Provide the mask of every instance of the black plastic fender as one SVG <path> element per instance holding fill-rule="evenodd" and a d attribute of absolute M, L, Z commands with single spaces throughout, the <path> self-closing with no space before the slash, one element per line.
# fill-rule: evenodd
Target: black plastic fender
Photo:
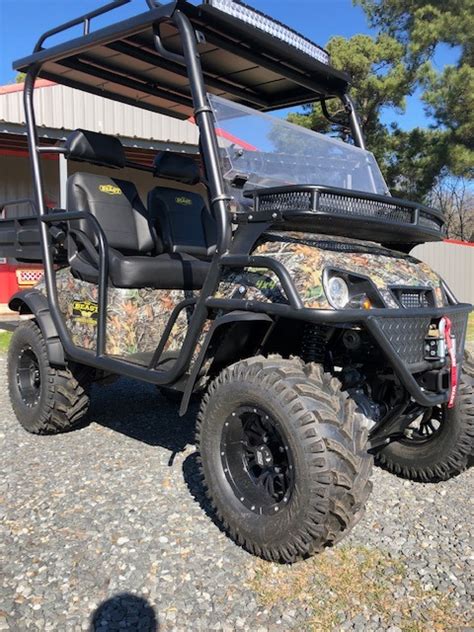
<path fill-rule="evenodd" d="M 254 313 L 246 311 L 233 311 L 215 319 L 204 341 L 199 354 L 193 365 L 183 393 L 179 413 L 182 417 L 187 411 L 193 390 L 207 355 L 208 348 L 214 339 L 220 328 L 240 323 L 255 323 L 259 322 L 265 325 L 262 332 L 262 340 L 275 322 L 271 317 L 263 313 Z"/>
<path fill-rule="evenodd" d="M 64 350 L 51 315 L 47 299 L 41 291 L 34 289 L 24 290 L 17 293 L 12 297 L 9 303 L 9 308 L 21 314 L 32 314 L 38 323 L 45 341 L 49 361 L 53 366 L 66 367 L 66 360 Z"/>

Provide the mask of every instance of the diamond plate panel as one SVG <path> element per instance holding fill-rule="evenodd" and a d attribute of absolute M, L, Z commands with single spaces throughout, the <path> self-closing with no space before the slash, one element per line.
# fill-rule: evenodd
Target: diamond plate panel
<path fill-rule="evenodd" d="M 416 364 L 424 361 L 424 339 L 427 333 L 432 318 L 421 316 L 423 317 L 385 318 L 377 318 L 376 320 L 379 326 L 397 353 L 403 360 L 406 364 Z M 458 356 L 462 356 L 464 345 L 467 320 L 467 314 L 453 313 L 446 312 L 446 316 L 450 318 L 452 322 L 452 332 L 456 338 Z"/>

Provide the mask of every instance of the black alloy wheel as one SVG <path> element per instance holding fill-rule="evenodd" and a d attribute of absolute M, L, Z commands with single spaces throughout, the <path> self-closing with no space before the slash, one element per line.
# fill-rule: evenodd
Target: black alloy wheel
<path fill-rule="evenodd" d="M 399 440 L 403 443 L 425 443 L 433 439 L 434 436 L 441 431 L 441 428 L 446 419 L 447 410 L 445 406 L 435 406 L 437 407 L 427 409 L 423 414 L 412 422 L 404 431 L 404 436 Z"/>
<path fill-rule="evenodd" d="M 16 369 L 16 379 L 20 396 L 25 406 L 32 408 L 38 404 L 41 396 L 41 373 L 38 359 L 32 348 L 28 344 L 20 350 L 17 362 Z"/>
<path fill-rule="evenodd" d="M 448 480 L 462 473 L 474 463 L 474 358 L 469 352 L 465 352 L 455 403 L 453 409 L 444 405 L 426 409 L 425 413 L 406 428 L 404 436 L 384 447 L 374 455 L 376 465 L 402 478 L 419 482 L 432 483 Z"/>
<path fill-rule="evenodd" d="M 294 464 L 290 448 L 279 423 L 263 409 L 249 406 L 241 406 L 228 417 L 224 425 L 221 443 L 221 456 L 224 473 L 237 498 L 250 510 L 258 514 L 271 514 L 278 511 L 289 502 L 294 484 Z"/>
<path fill-rule="evenodd" d="M 197 422 L 196 439 L 202 482 L 218 521 L 231 538 L 249 551 L 268 560 L 290 563 L 303 559 L 337 543 L 361 518 L 371 487 L 370 476 L 373 458 L 367 451 L 368 421 L 357 409 L 354 401 L 341 389 L 338 380 L 325 373 L 319 365 L 302 363 L 298 358 L 285 359 L 278 356 L 256 356 L 236 363 L 224 369 L 210 384 L 202 400 Z"/>
<path fill-rule="evenodd" d="M 78 425 L 85 416 L 89 405 L 89 392 L 92 380 L 95 374 L 94 369 L 70 362 L 67 367 L 57 367 L 50 364 L 46 343 L 38 323 L 34 319 L 21 322 L 13 333 L 8 350 L 8 385 L 10 398 L 15 415 L 24 429 L 33 434 L 53 434 L 70 430 Z"/>

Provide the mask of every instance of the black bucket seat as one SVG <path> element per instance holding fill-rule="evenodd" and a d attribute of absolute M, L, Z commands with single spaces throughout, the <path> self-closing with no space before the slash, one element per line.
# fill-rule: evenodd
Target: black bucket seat
<path fill-rule="evenodd" d="M 156 226 L 160 227 L 165 250 L 171 253 L 180 253 L 192 255 L 203 259 L 210 258 L 216 250 L 217 232 L 216 223 L 203 197 L 198 193 L 176 188 L 158 186 L 149 192 L 147 201 L 148 211 Z M 200 180 L 199 166 L 193 158 L 173 152 L 162 152 L 156 156 L 154 163 L 154 176 L 195 186 Z"/>
<path fill-rule="evenodd" d="M 165 252 L 158 222 L 152 223 L 134 184 L 126 180 L 82 172 L 77 172 L 67 179 L 67 209 L 87 212 L 95 217 L 105 234 L 108 246 L 109 276 L 114 287 L 125 288 L 198 289 L 202 287 L 210 265 L 186 253 Z M 83 130 L 76 130 L 66 140 L 66 155 L 69 159 L 82 161 L 109 167 L 122 168 L 127 165 L 123 147 L 118 138 Z M 96 283 L 98 279 L 98 240 L 91 223 L 81 219 L 70 223 L 70 244 L 69 257 L 72 272 L 81 279 Z"/>

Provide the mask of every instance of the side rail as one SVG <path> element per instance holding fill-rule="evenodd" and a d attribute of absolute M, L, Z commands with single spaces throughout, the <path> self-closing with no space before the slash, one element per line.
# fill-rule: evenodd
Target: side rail
<path fill-rule="evenodd" d="M 41 221 L 48 225 L 53 222 L 62 221 L 67 223 L 74 220 L 85 220 L 90 223 L 97 237 L 99 246 L 99 290 L 98 294 L 99 308 L 96 347 L 96 356 L 101 356 L 105 354 L 106 331 L 107 300 L 108 282 L 108 257 L 107 259 L 108 246 L 105 234 L 96 218 L 90 214 L 82 211 L 67 211 L 58 213 L 49 213 L 40 217 Z M 57 302 L 57 296 L 52 297 L 54 304 L 54 310 L 59 313 Z M 56 282 L 56 276 L 54 273 L 54 282 Z"/>
<path fill-rule="evenodd" d="M 90 25 L 92 19 L 113 10 L 130 2 L 130 0 L 115 0 L 107 4 L 70 21 L 64 23 L 56 27 L 45 32 L 38 40 L 34 49 L 35 53 L 43 49 L 43 45 L 46 40 L 55 35 L 81 24 L 83 24 L 83 35 L 86 35 L 90 33 Z"/>
<path fill-rule="evenodd" d="M 220 262 L 221 268 L 239 268 L 244 269 L 249 267 L 269 270 L 275 274 L 280 282 L 288 300 L 290 307 L 294 309 L 299 310 L 303 308 L 303 304 L 290 274 L 284 265 L 272 258 L 263 256 L 228 255 L 221 257 Z"/>

